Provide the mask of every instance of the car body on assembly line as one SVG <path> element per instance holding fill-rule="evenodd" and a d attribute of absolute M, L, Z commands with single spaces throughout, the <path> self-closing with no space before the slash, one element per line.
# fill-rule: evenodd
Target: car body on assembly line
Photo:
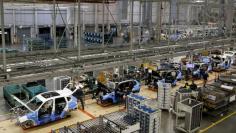
<path fill-rule="evenodd" d="M 118 84 L 115 88 L 115 89 L 110 92 L 108 92 L 105 94 L 101 95 L 97 102 L 100 103 L 104 103 L 111 102 L 113 104 L 120 102 L 123 100 L 123 96 L 125 96 L 131 93 L 131 92 L 133 93 L 137 93 L 139 92 L 141 87 L 140 83 L 136 80 L 127 80 L 123 81 L 118 83 Z"/>
<path fill-rule="evenodd" d="M 22 128 L 26 129 L 32 127 L 41 125 L 54 121 L 68 117 L 70 111 L 77 109 L 77 100 L 73 95 L 72 97 L 73 92 L 68 89 L 64 89 L 62 90 L 45 92 L 37 95 L 27 102 L 25 103 L 19 99 L 17 97 L 13 96 L 17 102 L 19 102 L 22 106 L 17 107 L 13 108 L 14 112 L 18 114 L 16 120 L 17 118 L 17 124 L 19 124 Z"/>

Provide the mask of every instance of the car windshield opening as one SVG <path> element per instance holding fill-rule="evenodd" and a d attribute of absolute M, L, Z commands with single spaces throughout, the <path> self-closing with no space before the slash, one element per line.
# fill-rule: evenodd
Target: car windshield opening
<path fill-rule="evenodd" d="M 34 98 L 27 103 L 27 105 L 30 109 L 34 111 L 38 109 L 42 104 L 43 102 L 39 99 L 36 97 Z"/>

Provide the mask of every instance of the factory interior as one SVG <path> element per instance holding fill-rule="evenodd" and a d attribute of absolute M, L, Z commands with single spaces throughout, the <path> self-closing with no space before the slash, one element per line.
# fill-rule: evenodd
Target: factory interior
<path fill-rule="evenodd" d="M 236 126 L 232 123 L 236 123 L 236 0 L 0 0 L 0 133 L 236 133 Z"/>

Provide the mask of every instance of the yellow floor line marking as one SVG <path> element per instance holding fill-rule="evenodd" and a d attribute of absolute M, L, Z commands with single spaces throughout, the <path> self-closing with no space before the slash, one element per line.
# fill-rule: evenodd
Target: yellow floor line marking
<path fill-rule="evenodd" d="M 207 131 L 211 128 L 217 125 L 227 119 L 234 115 L 236 115 L 236 111 L 223 118 L 214 123 L 213 123 L 209 126 L 199 131 L 199 133 L 203 133 Z"/>

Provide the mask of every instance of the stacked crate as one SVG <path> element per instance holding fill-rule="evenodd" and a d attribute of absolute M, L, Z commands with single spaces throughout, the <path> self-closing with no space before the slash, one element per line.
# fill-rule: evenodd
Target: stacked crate
<path fill-rule="evenodd" d="M 136 117 L 140 123 L 140 133 L 160 133 L 161 119 L 161 110 L 157 109 L 154 109 L 146 105 L 140 105 L 140 106 L 133 108 L 135 109 L 135 113 L 134 113 Z"/>
<path fill-rule="evenodd" d="M 135 107 L 139 106 L 139 105 L 144 103 L 146 99 L 145 97 L 135 94 L 131 93 L 131 94 L 127 96 L 126 105 L 127 113 L 131 115 L 131 116 L 135 116 L 134 112 L 135 112 L 134 106 Z"/>
<path fill-rule="evenodd" d="M 26 50 L 29 51 L 44 50 L 48 49 L 51 47 L 47 45 L 46 45 L 45 41 L 39 38 L 28 38 L 24 40 L 26 44 Z"/>
<path fill-rule="evenodd" d="M 100 33 L 92 32 L 84 32 L 84 38 L 85 42 L 92 43 L 96 43 L 101 44 L 102 42 L 102 35 Z"/>
<path fill-rule="evenodd" d="M 170 109 L 171 99 L 171 88 L 172 88 L 170 83 L 168 83 L 158 82 L 158 107 L 161 109 Z"/>
<path fill-rule="evenodd" d="M 61 77 L 56 77 L 55 80 L 55 86 L 56 90 L 63 90 L 70 81 L 71 79 L 71 77 L 67 76 L 59 76 Z"/>
<path fill-rule="evenodd" d="M 136 94 L 132 94 L 128 95 L 126 102 L 127 111 L 129 115 L 137 119 L 140 123 L 140 133 L 159 133 L 161 120 L 161 110 L 157 109 L 157 106 L 150 105 L 150 103 L 153 104 L 155 104 L 155 100 L 150 100 Z"/>

